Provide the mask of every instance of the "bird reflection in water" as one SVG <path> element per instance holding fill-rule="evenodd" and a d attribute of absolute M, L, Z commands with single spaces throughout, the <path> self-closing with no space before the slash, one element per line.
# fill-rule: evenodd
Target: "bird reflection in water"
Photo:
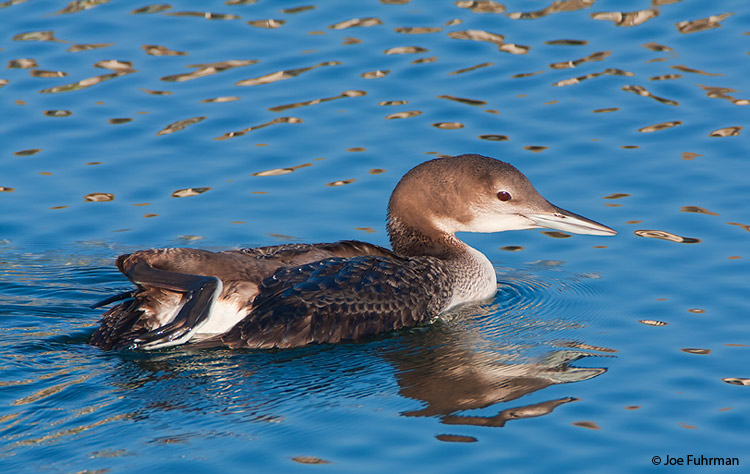
<path fill-rule="evenodd" d="M 538 417 L 550 413 L 559 406 L 579 399 L 572 397 L 557 398 L 538 403 L 509 407 L 488 416 L 468 416 L 461 412 L 504 404 L 554 385 L 588 380 L 606 372 L 606 368 L 575 367 L 570 364 L 588 356 L 610 357 L 614 349 L 593 347 L 580 343 L 565 343 L 544 341 L 532 346 L 526 342 L 538 336 L 539 328 L 528 323 L 532 316 L 513 305 L 515 315 L 500 315 L 496 304 L 462 306 L 447 319 L 437 321 L 431 325 L 356 343 L 312 346 L 289 350 L 256 351 L 200 350 L 186 346 L 170 351 L 154 353 L 119 353 L 124 360 L 116 374 L 115 385 L 129 392 L 129 398 L 142 399 L 146 406 L 139 416 L 147 416 L 150 410 L 166 411 L 179 410 L 231 413 L 260 422 L 283 422 L 284 405 L 289 402 L 306 403 L 312 396 L 315 401 L 356 398 L 382 391 L 388 384 L 381 379 L 390 376 L 391 369 L 383 370 L 377 359 L 384 361 L 394 370 L 399 395 L 423 403 L 422 408 L 400 412 L 405 417 L 437 417 L 443 424 L 501 427 L 509 420 Z M 502 325 L 513 327 L 513 333 L 507 337 L 487 337 L 477 330 L 479 320 L 503 318 Z M 365 371 L 374 382 L 360 383 Z"/>
<path fill-rule="evenodd" d="M 481 335 L 449 323 L 435 324 L 417 340 L 411 341 L 413 348 L 388 354 L 387 358 L 398 370 L 396 375 L 401 395 L 425 403 L 422 409 L 401 413 L 405 416 L 438 416 L 443 424 L 503 427 L 508 420 L 537 417 L 550 413 L 560 405 L 579 400 L 573 396 L 505 409 L 492 416 L 466 416 L 456 414 L 463 411 L 486 408 L 501 403 L 509 402 L 553 385 L 587 380 L 607 372 L 606 368 L 588 368 L 571 366 L 572 362 L 590 356 L 611 357 L 612 348 L 595 348 L 578 343 L 566 344 L 573 348 L 546 347 L 541 352 L 524 344 L 514 344 L 515 336 L 506 341 L 489 341 Z M 496 308 L 485 305 L 479 308 L 475 306 L 461 309 L 468 314 L 458 315 L 460 319 L 484 310 L 485 314 L 495 312 Z M 523 324 L 529 329 L 527 315 L 509 323 Z"/>

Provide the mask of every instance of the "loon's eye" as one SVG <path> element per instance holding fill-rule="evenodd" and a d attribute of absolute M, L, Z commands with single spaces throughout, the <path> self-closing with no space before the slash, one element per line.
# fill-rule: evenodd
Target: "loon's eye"
<path fill-rule="evenodd" d="M 507 201 L 511 200 L 511 195 L 509 192 L 505 191 L 499 191 L 497 194 L 497 198 L 501 201 Z"/>

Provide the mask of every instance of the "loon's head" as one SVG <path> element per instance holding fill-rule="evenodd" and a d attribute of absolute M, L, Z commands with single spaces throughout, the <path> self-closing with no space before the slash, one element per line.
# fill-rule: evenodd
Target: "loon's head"
<path fill-rule="evenodd" d="M 467 154 L 453 157 L 441 158 L 425 162 L 408 171 L 393 190 L 388 209 L 388 228 L 395 249 L 394 235 L 400 232 L 429 234 L 436 232 L 452 235 L 456 232 L 498 232 L 502 231 L 541 228 L 549 228 L 573 233 L 595 235 L 613 235 L 617 233 L 614 229 L 553 205 L 538 193 L 525 175 L 509 164 L 489 157 L 473 154 Z"/>

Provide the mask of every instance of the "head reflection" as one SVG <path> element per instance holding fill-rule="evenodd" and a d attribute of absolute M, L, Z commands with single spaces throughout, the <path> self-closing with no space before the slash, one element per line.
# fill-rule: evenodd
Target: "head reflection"
<path fill-rule="evenodd" d="M 489 338 L 467 326 L 470 319 L 498 316 L 498 309 L 494 304 L 461 308 L 463 312 L 472 314 L 458 314 L 453 321 L 438 324 L 409 340 L 409 348 L 391 353 L 387 357 L 398 370 L 396 375 L 402 396 L 423 402 L 423 408 L 401 413 L 405 416 L 438 416 L 443 423 L 503 427 L 507 420 L 542 416 L 550 413 L 558 406 L 578 399 L 571 397 L 502 409 L 494 416 L 463 416 L 460 412 L 506 403 L 556 384 L 585 381 L 606 372 L 606 368 L 584 368 L 571 365 L 574 361 L 591 356 L 608 356 L 602 353 L 615 351 L 604 348 L 594 348 L 578 342 L 554 343 L 531 348 L 526 342 L 530 335 L 538 330 L 522 316 L 504 322 L 516 328 L 510 337 Z"/>

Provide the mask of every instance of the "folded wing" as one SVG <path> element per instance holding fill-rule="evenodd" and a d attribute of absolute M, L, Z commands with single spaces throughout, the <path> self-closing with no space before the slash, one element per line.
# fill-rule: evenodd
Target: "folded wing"
<path fill-rule="evenodd" d="M 416 258 L 361 256 L 347 259 L 333 258 L 295 267 L 283 267 L 262 282 L 252 313 L 221 338 L 222 342 L 231 347 L 264 348 L 288 348 L 314 343 L 330 343 L 354 339 L 421 324 L 436 316 L 443 305 L 450 297 L 450 285 L 437 286 L 438 274 L 443 272 L 441 261 L 430 257 Z"/>

